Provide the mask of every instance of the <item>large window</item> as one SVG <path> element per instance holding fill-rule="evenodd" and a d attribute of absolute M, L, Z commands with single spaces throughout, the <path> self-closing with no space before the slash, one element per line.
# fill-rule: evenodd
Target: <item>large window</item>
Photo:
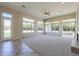
<path fill-rule="evenodd" d="M 34 20 L 26 18 L 23 18 L 23 33 L 29 32 L 27 33 L 31 32 L 34 32 Z"/>
<path fill-rule="evenodd" d="M 63 31 L 75 31 L 75 19 L 70 19 L 72 20 L 64 21 L 63 22 Z"/>
<path fill-rule="evenodd" d="M 51 24 L 51 29 L 52 33 L 54 31 L 59 31 L 59 22 L 54 22 L 52 23 Z"/>
<path fill-rule="evenodd" d="M 8 13 L 3 13 L 2 16 L 6 18 L 12 18 L 12 14 Z"/>
<path fill-rule="evenodd" d="M 44 28 L 43 22 L 40 22 L 38 21 L 37 31 L 38 30 L 37 32 L 43 32 L 43 26 Z"/>
<path fill-rule="evenodd" d="M 63 32 L 62 36 L 65 37 L 74 37 L 75 25 L 75 19 L 74 18 L 72 19 L 63 20 Z"/>
<path fill-rule="evenodd" d="M 68 23 L 64 23 L 63 26 L 63 31 L 75 31 L 75 26 L 74 22 L 66 22 Z"/>

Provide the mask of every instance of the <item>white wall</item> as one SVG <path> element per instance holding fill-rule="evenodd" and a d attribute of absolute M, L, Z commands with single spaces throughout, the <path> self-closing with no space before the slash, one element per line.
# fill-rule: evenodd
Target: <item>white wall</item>
<path fill-rule="evenodd" d="M 23 26 L 22 21 L 22 15 L 17 14 L 16 12 L 14 15 L 13 13 L 12 22 L 12 39 L 22 39 L 22 24 Z"/>
<path fill-rule="evenodd" d="M 1 33 L 2 35 L 1 28 L 1 15 L 2 17 L 1 13 L 2 14 L 0 10 L 0 41 L 2 39 L 1 35 L 2 37 Z"/>

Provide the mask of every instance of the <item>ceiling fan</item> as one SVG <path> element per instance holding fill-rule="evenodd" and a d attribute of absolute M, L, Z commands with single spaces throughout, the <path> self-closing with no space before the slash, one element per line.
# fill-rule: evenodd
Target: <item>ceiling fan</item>
<path fill-rule="evenodd" d="M 50 12 L 46 12 L 48 11 L 44 12 L 45 15 L 51 15 Z"/>

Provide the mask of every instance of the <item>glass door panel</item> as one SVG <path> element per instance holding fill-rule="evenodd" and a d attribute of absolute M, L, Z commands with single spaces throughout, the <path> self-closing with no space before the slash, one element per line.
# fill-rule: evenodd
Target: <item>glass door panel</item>
<path fill-rule="evenodd" d="M 4 19 L 4 40 L 10 40 L 11 38 L 11 19 Z"/>

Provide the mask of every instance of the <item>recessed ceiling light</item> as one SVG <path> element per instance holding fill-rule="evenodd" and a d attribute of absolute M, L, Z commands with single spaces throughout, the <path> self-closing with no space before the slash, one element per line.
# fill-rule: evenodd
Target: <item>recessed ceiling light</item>
<path fill-rule="evenodd" d="M 64 2 L 61 3 L 64 4 Z"/>

